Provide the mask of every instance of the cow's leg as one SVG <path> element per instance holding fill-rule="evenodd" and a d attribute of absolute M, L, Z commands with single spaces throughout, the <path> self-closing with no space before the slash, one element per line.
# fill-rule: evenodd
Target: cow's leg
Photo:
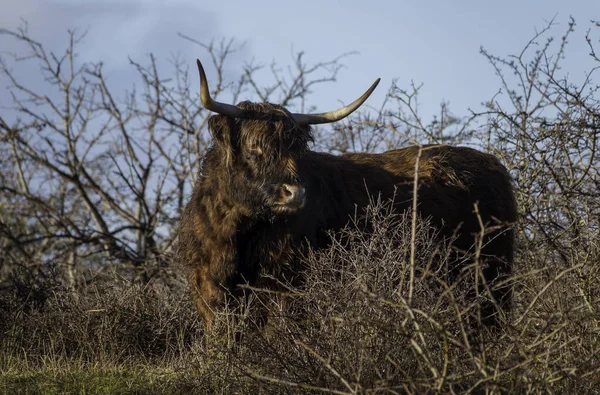
<path fill-rule="evenodd" d="M 507 281 L 511 274 L 511 264 L 503 259 L 499 258 L 489 257 L 482 271 L 483 276 L 490 291 L 486 298 L 487 300 L 482 303 L 481 308 L 481 314 L 482 320 L 485 325 L 498 325 L 501 321 L 501 316 L 510 310 L 512 295 L 512 286 Z"/>
<path fill-rule="evenodd" d="M 196 268 L 192 271 L 192 275 L 191 282 L 193 290 L 193 296 L 197 309 L 201 315 L 207 329 L 211 329 L 214 323 L 215 311 L 221 308 L 225 302 L 225 291 L 222 285 L 213 279 L 208 266 L 203 265 Z"/>
<path fill-rule="evenodd" d="M 512 273 L 513 259 L 513 236 L 511 229 L 500 232 L 492 232 L 485 250 L 486 257 L 482 272 L 486 284 L 490 291 L 487 297 L 493 300 L 488 300 L 481 304 L 481 314 L 484 324 L 489 325 L 496 325 L 500 323 L 502 316 L 510 310 L 512 299 L 512 284 L 508 281 Z"/>

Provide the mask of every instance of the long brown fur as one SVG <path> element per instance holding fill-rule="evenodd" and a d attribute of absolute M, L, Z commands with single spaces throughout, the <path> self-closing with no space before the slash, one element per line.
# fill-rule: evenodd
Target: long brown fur
<path fill-rule="evenodd" d="M 179 232 L 179 258 L 190 267 L 192 287 L 197 308 L 208 327 L 213 321 L 215 311 L 223 307 L 228 295 L 238 295 L 240 284 L 268 287 L 272 286 L 263 275 L 291 281 L 300 276 L 302 267 L 297 252 L 309 245 L 314 248 L 324 248 L 329 242 L 327 231 L 341 229 L 358 210 L 367 206 L 379 193 L 384 200 L 393 198 L 398 212 L 410 209 L 412 202 L 414 171 L 418 148 L 412 147 L 375 154 L 359 153 L 337 156 L 308 150 L 308 144 L 312 139 L 310 128 L 297 126 L 285 108 L 267 103 L 242 102 L 237 106 L 245 111 L 244 117 L 235 119 L 219 115 L 212 116 L 208 123 L 215 142 L 205 156 L 201 174 L 183 215 Z M 509 175 L 504 166 L 494 156 L 469 148 L 444 146 L 427 147 L 422 152 L 419 169 L 418 209 L 421 216 L 430 218 L 444 239 L 457 236 L 452 245 L 462 250 L 470 250 L 481 227 L 474 211 L 474 203 L 478 204 L 480 219 L 488 226 L 500 226 L 498 230 L 488 233 L 483 241 L 483 273 L 488 284 L 503 280 L 510 274 L 513 260 L 513 232 L 509 227 L 517 218 L 516 205 Z M 278 199 L 282 183 L 303 186 L 306 190 L 306 204 L 300 209 L 282 212 L 272 203 Z M 508 308 L 511 296 L 510 287 L 494 289 L 493 295 L 499 305 Z M 494 322 L 495 311 L 491 303 L 482 307 L 483 316 Z M 260 160 L 251 159 L 259 152 Z"/>

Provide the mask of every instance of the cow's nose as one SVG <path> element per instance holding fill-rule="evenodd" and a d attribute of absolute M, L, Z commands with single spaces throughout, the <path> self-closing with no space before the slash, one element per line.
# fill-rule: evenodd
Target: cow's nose
<path fill-rule="evenodd" d="M 282 192 L 284 204 L 291 205 L 300 206 L 304 205 L 306 192 L 304 188 L 296 185 L 282 184 Z"/>

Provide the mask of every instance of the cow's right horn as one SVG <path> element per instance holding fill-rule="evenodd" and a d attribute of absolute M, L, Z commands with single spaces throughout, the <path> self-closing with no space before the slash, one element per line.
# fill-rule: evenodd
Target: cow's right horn
<path fill-rule="evenodd" d="M 200 96 L 201 102 L 204 107 L 209 110 L 217 113 L 223 115 L 234 117 L 239 117 L 242 115 L 243 111 L 236 106 L 228 104 L 218 102 L 213 100 L 210 96 L 207 80 L 203 67 L 200 61 L 197 58 L 197 64 L 200 76 Z"/>

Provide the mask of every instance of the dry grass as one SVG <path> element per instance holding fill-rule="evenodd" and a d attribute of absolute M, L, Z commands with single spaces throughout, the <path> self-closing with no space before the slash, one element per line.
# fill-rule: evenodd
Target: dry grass
<path fill-rule="evenodd" d="M 51 282 L 31 284 L 31 293 L 15 292 L 28 286 L 24 281 L 2 293 L 2 351 L 0 365 L 4 389 L 26 388 L 59 392 L 62 387 L 80 393 L 82 380 L 90 392 L 106 392 L 126 385 L 133 391 L 252 392 L 422 393 L 427 392 L 547 392 L 581 393 L 598 391 L 600 383 L 599 301 L 600 293 L 599 244 L 590 244 L 586 252 L 573 253 L 568 262 L 548 264 L 547 255 L 521 253 L 515 267 L 515 306 L 506 323 L 491 331 L 477 325 L 478 302 L 468 295 L 475 277 L 474 268 L 467 268 L 459 280 L 448 285 L 445 255 L 446 247 L 434 244 L 433 231 L 424 221 L 417 221 L 416 237 L 413 233 L 410 215 L 396 216 L 377 206 L 369 212 L 370 234 L 356 228 L 365 222 L 360 220 L 340 233 L 330 248 L 307 256 L 307 287 L 289 290 L 285 297 L 266 292 L 255 291 L 242 313 L 222 312 L 216 331 L 205 336 L 184 287 L 139 286 L 117 281 L 105 287 L 95 287 L 77 296 Z M 412 303 L 407 301 L 410 284 L 411 240 L 414 236 L 416 247 Z M 259 330 L 254 323 L 258 304 L 270 311 L 267 326 Z"/>

